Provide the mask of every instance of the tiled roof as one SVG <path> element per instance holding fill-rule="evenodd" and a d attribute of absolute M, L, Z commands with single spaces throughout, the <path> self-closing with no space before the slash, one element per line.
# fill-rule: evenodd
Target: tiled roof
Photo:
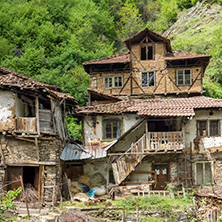
<path fill-rule="evenodd" d="M 8 85 L 15 86 L 19 87 L 26 88 L 40 87 L 45 88 L 45 87 L 56 90 L 60 89 L 60 87 L 43 83 L 29 77 L 16 72 L 9 69 L 5 67 L 0 67 L 0 74 L 2 71 L 3 75 L 1 76 L 0 77 L 0 85 Z"/>
<path fill-rule="evenodd" d="M 130 49 L 130 46 L 131 42 L 132 42 L 139 39 L 140 37 L 141 39 L 141 36 L 149 35 L 153 36 L 158 39 L 166 43 L 166 47 L 168 51 L 172 52 L 171 43 L 170 45 L 170 40 L 163 36 L 147 28 L 146 28 L 141 31 L 137 33 L 133 36 L 129 38 L 124 41 L 128 49 Z"/>
<path fill-rule="evenodd" d="M 100 64 L 106 64 L 123 63 L 129 63 L 130 61 L 130 53 L 128 52 L 123 54 L 111 56 L 110 57 L 106 57 L 95 60 L 87 61 L 83 63 L 84 67 L 85 65 Z M 203 58 L 211 58 L 211 55 L 197 54 L 187 53 L 183 53 L 175 51 L 172 51 L 174 52 L 170 55 L 165 57 L 166 62 L 167 61 L 174 60 L 186 59 Z"/>
<path fill-rule="evenodd" d="M 49 93 L 53 94 L 56 98 L 60 100 L 64 98 L 65 98 L 68 100 L 69 100 L 75 104 L 77 104 L 77 102 L 75 100 L 71 95 L 64 93 L 56 91 L 56 90 L 60 90 L 60 87 L 43 83 L 31 78 L 13 71 L 5 67 L 0 67 L 0 73 L 3 73 L 3 75 L 0 75 L 0 85 L 3 86 L 11 86 L 18 87 L 24 89 L 36 88 L 37 89 L 43 89 L 47 91 Z"/>
<path fill-rule="evenodd" d="M 121 63 L 126 63 L 130 62 L 130 53 L 129 52 L 121 54 L 108 57 L 106 57 L 94 60 L 84 62 L 83 64 L 82 62 L 82 65 L 86 65 L 99 64 L 104 64 Z"/>
<path fill-rule="evenodd" d="M 48 92 L 52 94 L 56 97 L 61 100 L 61 99 L 65 99 L 70 101 L 77 105 L 77 103 L 74 97 L 66 93 L 64 93 L 48 89 L 47 90 Z"/>
<path fill-rule="evenodd" d="M 88 114 L 92 113 L 103 114 L 109 114 L 132 113 L 137 113 L 138 115 L 151 116 L 163 116 L 161 117 L 170 116 L 194 116 L 195 114 L 194 109 L 207 108 L 222 108 L 222 99 L 217 99 L 201 96 L 185 98 L 161 99 L 136 100 L 128 101 L 123 101 L 111 104 L 107 104 L 99 105 L 84 107 L 80 107 L 76 110 L 77 113 Z"/>
<path fill-rule="evenodd" d="M 134 103 L 134 101 L 124 101 L 126 100 L 118 102 L 107 104 L 103 104 L 91 106 L 80 107 L 77 109 L 76 110 L 77 113 L 85 114 L 90 113 L 104 114 L 108 113 L 113 114 L 118 114 L 122 113 L 126 111 L 128 107 L 132 106 Z"/>
<path fill-rule="evenodd" d="M 124 100 L 122 98 L 111 95 L 105 94 L 97 90 L 92 88 L 88 88 L 87 90 L 90 94 L 94 94 L 99 96 L 102 97 L 112 100 L 120 101 Z"/>
<path fill-rule="evenodd" d="M 165 60 L 169 61 L 170 60 L 174 60 L 187 59 L 202 58 L 211 58 L 211 55 L 198 54 L 184 53 L 179 52 L 175 51 L 173 51 L 173 54 L 169 56 L 165 57 Z"/>

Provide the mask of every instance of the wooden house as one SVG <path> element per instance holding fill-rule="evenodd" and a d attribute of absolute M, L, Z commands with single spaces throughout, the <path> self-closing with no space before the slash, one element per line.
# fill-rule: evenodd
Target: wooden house
<path fill-rule="evenodd" d="M 18 188 L 23 183 L 25 187 L 31 185 L 38 193 L 38 197 L 40 205 L 50 206 L 55 202 L 61 183 L 61 176 L 62 170 L 59 157 L 67 141 L 68 137 L 64 116 L 66 111 L 77 105 L 75 99 L 71 96 L 67 94 L 61 93 L 59 87 L 43 83 L 23 75 L 10 70 L 4 67 L 0 67 L 0 141 L 1 139 L 0 150 L 1 161 L 0 170 L 0 183 L 3 188 L 7 190 Z"/>
<path fill-rule="evenodd" d="M 148 192 L 160 191 L 166 188 L 167 183 L 177 186 L 191 188 L 195 186 L 201 188 L 201 192 L 210 192 L 221 193 L 222 157 L 222 138 L 221 134 L 222 124 L 222 100 L 203 96 L 203 76 L 211 56 L 206 55 L 182 53 L 173 51 L 170 44 L 170 40 L 146 28 L 125 41 L 128 52 L 123 54 L 89 61 L 83 63 L 85 70 L 91 75 L 91 89 L 88 89 L 89 97 L 88 106 L 76 108 L 74 115 L 82 119 L 83 133 L 83 142 L 84 146 L 92 156 L 83 167 L 84 174 L 92 175 L 96 172 L 100 172 L 106 179 L 108 189 L 110 182 L 122 187 L 129 186 L 146 186 L 141 190 Z M 83 158 L 79 158 L 80 164 Z"/>

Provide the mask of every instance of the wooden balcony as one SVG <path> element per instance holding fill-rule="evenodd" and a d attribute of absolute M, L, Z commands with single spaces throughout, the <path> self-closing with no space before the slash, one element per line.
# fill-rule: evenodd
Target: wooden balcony
<path fill-rule="evenodd" d="M 184 143 L 183 132 L 181 131 L 176 131 L 174 132 L 149 132 L 148 135 L 148 144 L 147 148 L 145 152 L 156 152 L 165 151 L 163 152 L 172 151 L 180 151 L 184 149 Z"/>
<path fill-rule="evenodd" d="M 37 125 L 36 121 L 37 123 L 36 117 L 16 117 L 16 132 L 22 132 L 34 134 L 37 134 Z"/>

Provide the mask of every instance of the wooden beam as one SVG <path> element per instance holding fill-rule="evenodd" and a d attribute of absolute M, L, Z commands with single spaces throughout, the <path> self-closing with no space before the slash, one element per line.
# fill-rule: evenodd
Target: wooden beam
<path fill-rule="evenodd" d="M 123 90 L 127 84 L 130 78 L 130 75 L 127 80 L 124 84 L 119 93 L 117 94 L 120 94 Z"/>
<path fill-rule="evenodd" d="M 130 95 L 134 94 L 133 93 L 133 85 L 132 72 L 130 74 Z"/>
<path fill-rule="evenodd" d="M 40 161 L 39 150 L 38 142 L 38 138 L 35 138 L 35 143 L 37 155 L 37 161 Z"/>
<path fill-rule="evenodd" d="M 21 163 L 23 162 L 16 163 L 16 162 L 11 163 L 7 163 L 8 166 L 36 166 L 43 165 L 54 166 L 58 164 L 55 162 L 39 161 L 41 162 L 35 161 L 29 161 L 25 162 Z"/>
<path fill-rule="evenodd" d="M 189 91 L 197 80 L 200 75 L 201 74 L 202 74 L 201 70 L 198 75 L 197 75 L 195 79 L 192 83 L 188 90 Z"/>
<path fill-rule="evenodd" d="M 27 210 L 29 221 L 30 219 L 30 215 L 28 205 L 27 198 L 24 186 L 23 181 L 23 179 L 21 175 L 18 177 L 20 177 L 22 190 L 23 190 L 23 193 L 25 197 L 25 202 Z"/>
<path fill-rule="evenodd" d="M 40 131 L 39 116 L 39 100 L 38 96 L 36 96 L 35 101 L 36 115 L 36 122 L 37 126 L 35 127 L 37 127 L 37 131 L 38 135 L 40 135 Z"/>
<path fill-rule="evenodd" d="M 138 83 L 132 75 L 132 77 L 133 79 L 136 84 L 140 89 L 144 94 L 145 92 L 144 91 Z"/>
<path fill-rule="evenodd" d="M 6 167 L 6 164 L 4 154 L 2 148 L 2 142 L 0 146 L 0 151 L 2 159 L 3 166 Z"/>

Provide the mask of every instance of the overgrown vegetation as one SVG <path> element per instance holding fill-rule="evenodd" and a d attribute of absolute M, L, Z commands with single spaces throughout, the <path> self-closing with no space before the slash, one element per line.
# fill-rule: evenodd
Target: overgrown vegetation
<path fill-rule="evenodd" d="M 14 206 L 13 201 L 19 196 L 22 191 L 22 188 L 20 187 L 16 190 L 10 190 L 7 192 L 2 194 L 2 197 L 0 197 L 0 221 L 4 221 L 4 217 L 3 214 Z"/>
<path fill-rule="evenodd" d="M 47 83 L 60 86 L 63 92 L 69 93 L 75 97 L 80 106 L 85 105 L 87 100 L 87 95 L 86 88 L 89 87 L 89 77 L 82 68 L 81 63 L 88 60 L 97 59 L 102 57 L 120 53 L 126 50 L 123 43 L 124 39 L 129 37 L 146 27 L 147 27 L 161 34 L 177 21 L 179 14 L 183 12 L 196 4 L 198 0 L 80 0 L 0 0 L 0 66 L 5 66 L 13 70 Z M 207 95 L 219 98 L 222 98 L 221 58 L 222 44 L 221 34 L 222 30 L 221 25 L 217 21 L 203 24 L 201 24 L 201 33 L 196 33 L 195 25 L 202 22 L 203 18 L 195 18 L 188 24 L 183 24 L 183 28 L 178 35 L 172 37 L 173 49 L 181 51 L 199 53 L 207 53 L 213 56 L 210 66 L 207 70 L 204 82 L 204 87 Z M 204 3 L 209 8 L 214 3 L 222 4 L 222 0 L 208 0 Z M 68 118 L 68 129 L 73 129 L 76 123 Z M 79 133 L 72 133 L 73 138 L 81 138 Z"/>

